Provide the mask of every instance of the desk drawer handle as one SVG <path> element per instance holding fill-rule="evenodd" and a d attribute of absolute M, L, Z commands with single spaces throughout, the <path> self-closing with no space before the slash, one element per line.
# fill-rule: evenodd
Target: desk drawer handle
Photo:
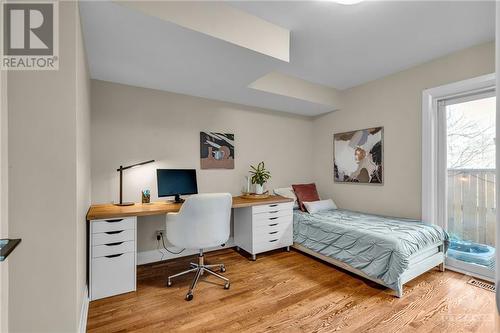
<path fill-rule="evenodd" d="M 277 213 L 280 211 L 271 211 L 268 213 L 275 214 L 273 213 Z"/>
<path fill-rule="evenodd" d="M 108 246 L 115 246 L 120 245 L 124 242 L 123 241 L 122 242 L 118 242 L 106 244 L 104 245 Z"/>
<path fill-rule="evenodd" d="M 272 234 L 270 235 L 278 233 L 278 231 L 272 231 L 274 232 L 269 232 L 269 234 Z"/>
<path fill-rule="evenodd" d="M 113 223 L 123 221 L 123 219 L 111 219 L 107 220 L 104 220 L 109 223 Z"/>
<path fill-rule="evenodd" d="M 275 239 L 273 240 L 269 240 L 269 242 L 275 242 L 279 239 Z"/>
<path fill-rule="evenodd" d="M 275 226 L 279 224 L 277 223 L 272 223 L 274 224 L 270 224 L 267 226 Z"/>
<path fill-rule="evenodd" d="M 273 204 L 269 205 L 269 207 L 276 207 L 279 205 L 277 204 Z"/>
<path fill-rule="evenodd" d="M 269 220 L 274 220 L 279 218 L 277 217 L 273 217 L 269 218 Z"/>
<path fill-rule="evenodd" d="M 108 258 L 113 258 L 118 257 L 124 254 L 122 253 L 120 254 L 108 255 L 104 257 Z"/>
<path fill-rule="evenodd" d="M 109 235 L 115 234 L 118 234 L 124 231 L 125 230 L 117 230 L 119 231 L 114 231 L 104 232 Z"/>

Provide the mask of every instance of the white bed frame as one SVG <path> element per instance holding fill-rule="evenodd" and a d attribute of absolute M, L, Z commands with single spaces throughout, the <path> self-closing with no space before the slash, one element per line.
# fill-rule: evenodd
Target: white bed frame
<path fill-rule="evenodd" d="M 403 285 L 409 281 L 438 266 L 440 271 L 444 272 L 445 268 L 444 262 L 445 258 L 443 241 L 423 249 L 410 256 L 408 268 L 403 272 L 399 280 L 399 285 L 397 289 L 390 288 L 380 279 L 370 277 L 361 271 L 343 262 L 318 253 L 303 246 L 297 243 L 293 243 L 293 248 L 346 270 L 367 279 L 382 285 L 393 290 L 393 294 L 397 297 L 401 298 L 403 295 Z"/>

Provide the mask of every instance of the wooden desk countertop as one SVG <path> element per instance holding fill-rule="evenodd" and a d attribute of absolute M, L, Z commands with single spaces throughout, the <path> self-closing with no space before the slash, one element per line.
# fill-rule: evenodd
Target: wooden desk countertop
<path fill-rule="evenodd" d="M 147 204 L 137 203 L 131 206 L 118 206 L 111 204 L 101 204 L 91 205 L 86 217 L 88 221 L 92 220 L 121 217 L 138 216 L 160 215 L 179 211 L 182 204 L 165 201 L 160 201 Z M 290 202 L 293 200 L 280 196 L 274 195 L 264 199 L 245 199 L 240 196 L 233 197 L 232 208 L 241 208 L 269 204 Z"/>

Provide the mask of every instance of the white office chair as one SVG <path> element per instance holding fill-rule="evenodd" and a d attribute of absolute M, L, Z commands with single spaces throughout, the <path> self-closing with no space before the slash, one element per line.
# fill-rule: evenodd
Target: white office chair
<path fill-rule="evenodd" d="M 171 279 L 188 273 L 195 272 L 195 275 L 185 299 L 189 301 L 193 299 L 193 291 L 201 275 L 206 272 L 215 276 L 225 281 L 224 288 L 229 289 L 230 285 L 229 280 L 221 275 L 210 269 L 217 266 L 221 272 L 225 272 L 225 268 L 224 264 L 209 265 L 204 265 L 204 258 L 203 249 L 222 245 L 226 243 L 229 237 L 230 231 L 230 221 L 232 202 L 232 196 L 228 193 L 211 193 L 194 195 L 186 199 L 178 213 L 168 213 L 166 219 L 166 235 L 169 242 L 176 247 L 199 250 L 198 260 L 197 264 L 191 263 L 191 269 L 168 277 L 167 286 L 172 286 Z"/>

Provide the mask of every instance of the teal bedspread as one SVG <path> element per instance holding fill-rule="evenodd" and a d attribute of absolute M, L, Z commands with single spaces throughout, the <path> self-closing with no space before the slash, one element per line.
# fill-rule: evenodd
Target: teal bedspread
<path fill-rule="evenodd" d="M 409 257 L 420 250 L 443 241 L 446 249 L 448 245 L 448 235 L 442 228 L 416 220 L 373 215 L 337 209 L 310 214 L 299 211 L 294 211 L 294 242 L 323 255 L 339 260 L 363 272 L 373 278 L 381 279 L 389 287 L 396 290 L 401 291 L 400 276 L 408 267 Z"/>

